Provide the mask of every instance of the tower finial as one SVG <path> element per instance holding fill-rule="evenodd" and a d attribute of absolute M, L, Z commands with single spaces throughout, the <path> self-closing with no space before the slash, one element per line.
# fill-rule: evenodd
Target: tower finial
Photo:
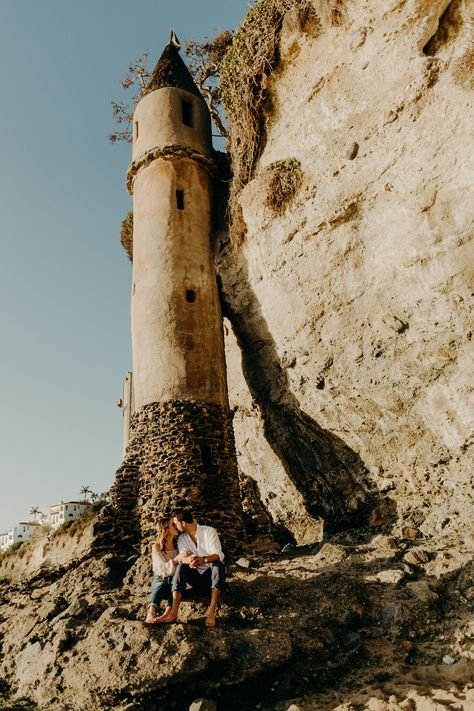
<path fill-rule="evenodd" d="M 171 28 L 170 40 L 170 44 L 172 44 L 176 49 L 180 50 L 181 46 L 181 45 L 175 33 L 174 28 Z"/>

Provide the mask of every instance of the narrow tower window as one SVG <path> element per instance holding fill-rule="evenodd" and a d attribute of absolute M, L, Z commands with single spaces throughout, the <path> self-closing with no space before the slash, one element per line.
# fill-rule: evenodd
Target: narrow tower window
<path fill-rule="evenodd" d="M 189 289 L 187 290 L 186 291 L 186 301 L 189 303 L 194 303 L 196 299 L 196 294 L 194 290 Z"/>
<path fill-rule="evenodd" d="M 205 468 L 209 468 L 213 466 L 212 450 L 210 445 L 202 444 L 198 446 L 200 447 L 201 461 Z"/>
<path fill-rule="evenodd" d="M 176 198 L 177 208 L 180 210 L 184 210 L 184 191 L 182 190 L 176 190 Z"/>
<path fill-rule="evenodd" d="M 190 127 L 194 127 L 193 114 L 193 104 L 186 101 L 182 101 L 182 114 L 183 124 Z"/>
<path fill-rule="evenodd" d="M 139 128 L 138 121 L 136 121 L 134 122 L 135 132 L 135 139 L 137 140 L 139 136 Z"/>

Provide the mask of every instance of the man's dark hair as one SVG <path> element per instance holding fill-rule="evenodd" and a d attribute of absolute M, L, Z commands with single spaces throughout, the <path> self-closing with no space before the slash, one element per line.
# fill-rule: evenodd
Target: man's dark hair
<path fill-rule="evenodd" d="M 179 510 L 174 512 L 173 517 L 177 517 L 180 521 L 184 521 L 185 523 L 190 524 L 194 522 L 194 517 L 192 511 L 189 509 L 185 509 L 183 510 Z"/>

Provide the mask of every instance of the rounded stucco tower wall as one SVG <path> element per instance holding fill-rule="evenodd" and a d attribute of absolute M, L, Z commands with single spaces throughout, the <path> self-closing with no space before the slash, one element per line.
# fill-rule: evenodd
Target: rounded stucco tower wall
<path fill-rule="evenodd" d="M 209 112 L 204 100 L 189 91 L 175 87 L 163 87 L 147 94 L 140 100 L 134 112 L 133 129 L 132 161 L 136 161 L 149 151 L 158 146 L 185 146 L 196 150 L 208 156 L 212 156 L 211 123 Z"/>
<path fill-rule="evenodd" d="M 127 174 L 127 186 L 133 197 L 132 284 L 131 307 L 133 368 L 133 406 L 127 448 L 111 494 L 111 502 L 115 517 L 114 538 L 127 539 L 148 553 L 148 544 L 155 534 L 155 520 L 178 509 L 192 509 L 198 522 L 217 527 L 228 552 L 238 549 L 243 537 L 243 518 L 231 413 L 228 406 L 222 317 L 211 248 L 212 189 L 215 177 L 209 110 L 179 54 L 177 47 L 170 43 L 165 49 L 151 77 L 146 94 L 137 105 L 134 117 L 132 163 Z M 104 524 L 105 547 L 110 533 Z"/>
<path fill-rule="evenodd" d="M 222 319 L 210 244 L 211 225 L 212 181 L 208 165 L 195 158 L 211 154 L 210 118 L 205 102 L 187 91 L 174 88 L 161 88 L 145 96 L 138 104 L 134 118 L 133 164 L 140 165 L 133 182 L 133 271 L 131 304 L 132 318 L 132 342 L 135 408 L 149 403 L 187 398 L 223 404 L 227 402 Z"/>

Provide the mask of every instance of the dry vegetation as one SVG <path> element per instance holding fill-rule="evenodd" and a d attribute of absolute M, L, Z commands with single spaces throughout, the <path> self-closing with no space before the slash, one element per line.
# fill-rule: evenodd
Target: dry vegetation
<path fill-rule="evenodd" d="M 42 538 L 47 535 L 49 528 L 46 526 L 38 526 L 30 538 L 24 541 L 19 541 L 10 546 L 7 550 L 0 554 L 0 563 L 10 557 L 14 557 L 20 559 L 24 558 L 25 556 L 30 557 L 33 546 L 37 543 L 38 539 Z"/>
<path fill-rule="evenodd" d="M 317 16 L 322 25 L 336 25 L 341 23 L 346 0 L 270 0 L 258 0 L 250 9 L 243 23 L 236 33 L 223 62 L 221 73 L 221 91 L 222 101 L 228 117 L 234 179 L 231 190 L 229 205 L 232 241 L 236 244 L 242 241 L 242 231 L 237 227 L 238 218 L 237 196 L 252 176 L 264 143 L 264 109 L 267 98 L 267 82 L 278 61 L 278 47 L 283 19 L 288 10 L 298 10 L 302 25 L 311 17 Z"/>
<path fill-rule="evenodd" d="M 276 214 L 283 214 L 287 206 L 296 193 L 302 182 L 302 172 L 300 162 L 294 158 L 277 161 L 268 166 L 269 178 L 266 203 Z"/>
<path fill-rule="evenodd" d="M 226 30 L 219 33 L 210 41 L 207 37 L 203 42 L 187 41 L 185 45 L 185 50 L 188 60 L 189 68 L 195 82 L 207 102 L 212 119 L 220 135 L 227 138 L 228 134 L 222 115 L 222 105 L 220 83 L 220 70 L 224 56 L 232 42 L 233 34 Z"/>
<path fill-rule="evenodd" d="M 134 62 L 129 65 L 127 73 L 125 74 L 120 83 L 124 91 L 133 90 L 133 94 L 124 100 L 112 101 L 112 111 L 115 123 L 120 127 L 108 136 L 111 143 L 121 141 L 132 142 L 132 133 L 133 113 L 138 102 L 146 92 L 146 88 L 150 78 L 150 73 L 147 67 L 148 59 L 148 50 Z"/>
<path fill-rule="evenodd" d="M 19 541 L 8 547 L 5 551 L 0 554 L 0 562 L 1 562 L 10 557 L 16 555 L 19 557 L 23 557 L 24 553 L 24 547 L 22 551 L 24 543 Z"/>
<path fill-rule="evenodd" d="M 133 261 L 133 213 L 134 212 L 130 211 L 121 223 L 120 239 L 121 243 L 128 255 L 130 261 Z"/>

